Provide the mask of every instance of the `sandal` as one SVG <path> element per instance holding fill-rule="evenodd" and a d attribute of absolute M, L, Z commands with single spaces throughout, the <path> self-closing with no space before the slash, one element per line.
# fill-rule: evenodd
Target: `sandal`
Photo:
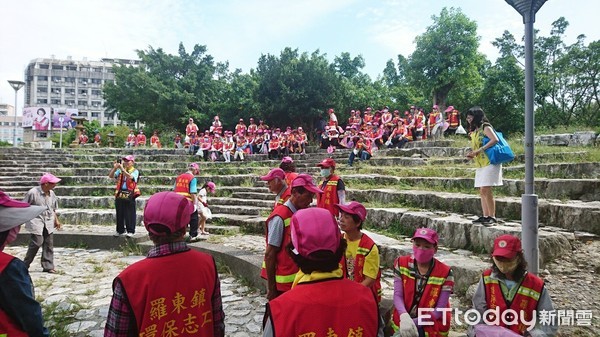
<path fill-rule="evenodd" d="M 45 269 L 42 271 L 47 273 L 54 274 L 58 273 L 55 271 L 57 270 L 51 269 Z"/>

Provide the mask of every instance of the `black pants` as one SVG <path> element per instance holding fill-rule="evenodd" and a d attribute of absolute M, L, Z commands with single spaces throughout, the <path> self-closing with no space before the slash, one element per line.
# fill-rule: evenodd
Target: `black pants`
<path fill-rule="evenodd" d="M 199 221 L 198 212 L 197 210 L 191 214 L 189 226 L 189 234 L 191 237 L 195 237 L 198 236 Z"/>
<path fill-rule="evenodd" d="M 136 220 L 136 203 L 134 199 L 126 198 L 115 198 L 116 218 L 116 231 L 119 233 L 124 233 L 126 229 L 128 233 L 135 234 Z"/>

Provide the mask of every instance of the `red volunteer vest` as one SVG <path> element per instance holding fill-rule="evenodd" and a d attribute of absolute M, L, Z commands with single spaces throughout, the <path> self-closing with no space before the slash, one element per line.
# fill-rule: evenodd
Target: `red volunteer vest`
<path fill-rule="evenodd" d="M 339 203 L 339 200 L 337 192 L 337 187 L 340 177 L 336 175 L 332 175 L 326 183 L 325 186 L 325 181 L 321 184 L 321 188 L 323 191 L 323 193 L 317 193 L 317 207 L 323 208 L 329 210 L 333 215 L 337 217 L 339 215 L 339 211 L 335 208 L 335 204 Z"/>
<path fill-rule="evenodd" d="M 515 310 L 517 312 L 523 312 L 526 320 L 531 321 L 535 309 L 536 311 L 538 302 L 545 283 L 538 277 L 530 273 L 526 273 L 525 277 L 521 283 L 517 292 L 512 301 L 510 302 L 505 299 L 499 283 L 490 277 L 493 270 L 489 269 L 484 271 L 482 276 L 484 280 L 486 304 L 489 309 L 494 309 L 498 306 L 501 313 L 509 309 Z M 527 327 L 523 322 L 519 320 L 518 324 L 507 326 L 501 322 L 500 326 L 507 328 L 519 334 L 523 335 Z M 494 317 L 489 317 L 489 319 L 494 319 Z M 514 320 L 511 316 L 510 320 Z M 520 318 L 520 316 L 515 319 Z"/>
<path fill-rule="evenodd" d="M 292 182 L 298 175 L 298 173 L 294 172 L 286 172 L 285 175 L 285 180 L 288 187 L 290 187 Z"/>
<path fill-rule="evenodd" d="M 307 283 L 300 283 L 292 290 L 267 303 L 267 309 L 270 315 L 274 330 L 274 336 L 278 337 L 299 336 L 354 336 L 373 337 L 377 336 L 378 324 L 378 306 L 370 290 L 359 284 L 347 279 L 331 279 Z"/>
<path fill-rule="evenodd" d="M 194 179 L 194 175 L 188 172 L 187 172 L 178 176 L 176 179 L 174 192 L 175 192 L 182 195 L 187 198 L 191 203 L 192 201 L 192 196 L 190 192 L 190 182 Z"/>
<path fill-rule="evenodd" d="M 451 268 L 434 258 L 434 265 L 426 284 L 421 298 L 417 308 L 435 308 L 444 283 L 450 272 Z M 404 292 L 404 303 L 406 310 L 410 310 L 413 304 L 416 286 L 415 278 L 410 273 L 412 267 L 409 267 L 409 262 L 415 263 L 412 256 L 403 256 L 396 259 L 394 265 L 395 273 L 399 273 L 403 282 Z M 428 337 L 446 337 L 450 328 L 451 316 L 451 312 L 446 312 L 446 325 L 442 324 L 442 320 L 435 320 L 433 325 L 422 327 Z M 392 318 L 392 328 L 397 332 L 400 322 L 400 316 L 394 307 Z"/>
<path fill-rule="evenodd" d="M 123 182 L 123 179 L 126 179 L 126 186 L 128 191 L 132 192 L 136 189 L 137 185 L 137 184 L 134 180 L 129 178 L 125 178 L 124 174 L 121 171 L 117 180 L 116 187 L 115 196 L 116 198 L 121 190 Z"/>
<path fill-rule="evenodd" d="M 275 204 L 274 207 L 275 208 L 280 205 L 282 205 L 290 198 L 291 194 L 291 190 L 290 186 L 292 185 L 288 185 L 288 186 L 284 192 L 282 194 Z"/>
<path fill-rule="evenodd" d="M 277 140 L 270 140 L 269 145 L 269 151 L 273 150 L 277 150 L 279 147 L 279 141 Z"/>
<path fill-rule="evenodd" d="M 210 255 L 192 250 L 174 254 L 153 258 L 147 258 L 134 264 L 127 268 L 117 277 L 121 281 L 135 317 L 139 335 L 150 335 L 154 332 L 166 333 L 171 336 L 213 336 L 213 326 L 212 297 L 215 289 L 217 277 L 216 268 L 214 260 Z"/>
<path fill-rule="evenodd" d="M 360 283 L 364 280 L 363 270 L 365 262 L 366 256 L 369 254 L 375 243 L 369 236 L 363 234 L 359 242 L 357 252 L 355 257 L 354 266 L 353 278 L 355 282 Z M 380 279 L 381 279 L 381 271 L 379 271 L 375 280 L 374 284 L 370 287 L 378 303 L 381 301 L 381 297 L 382 295 Z M 343 267 L 344 275 L 348 275 L 347 262 L 344 254 L 343 263 Z"/>
<path fill-rule="evenodd" d="M 459 117 L 459 113 L 455 111 L 452 111 L 449 116 L 449 127 L 453 128 L 457 128 L 459 126 L 460 122 Z"/>
<path fill-rule="evenodd" d="M 13 319 L 8 316 L 6 312 L 0 308 L 0 336 L 15 337 L 28 337 L 28 334 L 19 327 L 17 325 L 13 320 Z M 15 257 L 5 253 L 0 252 L 0 274 L 2 274 L 8 265 Z"/>
<path fill-rule="evenodd" d="M 289 255 L 286 250 L 287 245 L 291 242 L 291 234 L 290 221 L 293 213 L 286 205 L 278 205 L 267 219 L 265 223 L 265 239 L 268 240 L 268 222 L 275 216 L 280 216 L 284 221 L 285 226 L 284 228 L 282 244 L 276 258 L 276 268 L 275 275 L 277 290 L 283 292 L 290 290 L 293 282 L 298 271 L 298 268 Z M 263 279 L 267 279 L 266 265 L 263 260 L 261 271 L 261 276 Z"/>

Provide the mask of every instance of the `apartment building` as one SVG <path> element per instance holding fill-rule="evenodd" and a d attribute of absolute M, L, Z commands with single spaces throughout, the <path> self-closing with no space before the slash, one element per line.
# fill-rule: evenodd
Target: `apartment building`
<path fill-rule="evenodd" d="M 23 138 L 23 129 L 21 126 L 22 120 L 22 116 L 17 116 L 17 124 L 15 128 L 15 111 L 14 106 L 7 104 L 0 104 L 0 141 L 7 142 L 12 144 L 14 140 L 14 134 L 16 129 L 17 138 L 17 142 L 20 143 Z"/>
<path fill-rule="evenodd" d="M 102 87 L 106 84 L 114 81 L 113 64 L 139 65 L 140 61 L 136 60 L 103 58 L 99 61 L 89 61 L 85 58 L 79 62 L 68 57 L 66 59 L 44 58 L 33 59 L 29 64 L 25 72 L 25 107 L 48 107 L 52 110 L 59 108 L 68 109 L 77 109 L 79 116 L 86 117 L 88 121 L 98 120 L 101 126 L 110 125 L 116 125 L 120 122 L 116 115 L 106 111 L 102 94 Z"/>

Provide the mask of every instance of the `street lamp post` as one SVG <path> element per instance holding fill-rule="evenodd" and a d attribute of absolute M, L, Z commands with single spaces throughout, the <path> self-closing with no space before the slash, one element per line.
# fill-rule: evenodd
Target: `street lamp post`
<path fill-rule="evenodd" d="M 20 90 L 25 84 L 26 83 L 22 81 L 12 80 L 8 80 L 8 82 L 15 91 L 15 99 L 14 114 L 15 112 L 14 121 L 14 131 L 13 146 L 16 147 L 17 145 L 17 96 L 18 90 Z"/>
<path fill-rule="evenodd" d="M 65 112 L 64 111 L 60 111 L 59 113 L 58 111 L 59 116 L 58 121 L 59 119 L 60 127 L 60 133 L 59 148 L 62 149 L 63 131 L 64 124 L 63 126 Z"/>
<path fill-rule="evenodd" d="M 522 237 L 524 256 L 528 264 L 529 271 L 538 275 L 539 267 L 538 226 L 538 198 L 534 190 L 534 111 L 533 107 L 534 97 L 534 61 L 533 54 L 534 34 L 533 25 L 535 21 L 535 15 L 547 0 L 506 0 L 523 18 L 523 22 L 525 26 L 525 145 L 525 192 L 522 196 Z"/>

